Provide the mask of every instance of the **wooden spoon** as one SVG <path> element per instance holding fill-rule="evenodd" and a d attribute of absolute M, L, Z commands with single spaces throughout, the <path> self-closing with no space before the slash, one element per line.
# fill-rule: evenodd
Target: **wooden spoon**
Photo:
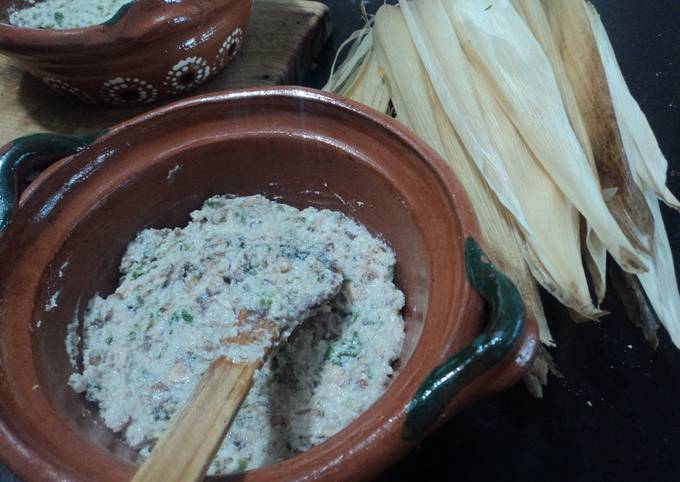
<path fill-rule="evenodd" d="M 264 347 L 264 352 L 260 358 L 246 363 L 236 363 L 223 356 L 216 358 L 204 373 L 188 401 L 164 432 L 148 458 L 135 475 L 132 482 L 186 482 L 202 480 L 244 400 L 253 384 L 253 376 L 260 367 L 271 350 L 281 339 L 281 327 L 274 322 L 257 316 L 257 314 L 246 310 L 240 310 L 238 323 L 249 328 L 237 337 L 222 339 L 223 343 L 233 345 L 256 345 Z"/>
<path fill-rule="evenodd" d="M 262 364 L 262 360 L 250 363 L 234 363 L 222 356 L 213 361 L 202 377 L 187 403 L 161 437 L 148 458 L 133 478 L 133 482 L 182 482 L 199 481 L 203 479 L 235 416 L 253 384 L 253 375 Z"/>
<path fill-rule="evenodd" d="M 244 400 L 253 384 L 253 376 L 273 347 L 281 342 L 282 327 L 269 320 L 256 317 L 254 313 L 242 309 L 239 315 L 239 323 L 248 323 L 249 330 L 234 338 L 223 339 L 223 343 L 246 345 L 258 344 L 265 347 L 265 353 L 257 360 L 247 363 L 235 363 L 222 356 L 213 361 L 202 377 L 187 403 L 166 429 L 148 458 L 133 478 L 133 482 L 190 482 L 202 480 Z M 324 295 L 322 302 L 326 302 L 336 295 L 342 284 L 338 281 L 332 289 Z M 288 327 L 289 334 L 299 322 L 291 322 Z"/>

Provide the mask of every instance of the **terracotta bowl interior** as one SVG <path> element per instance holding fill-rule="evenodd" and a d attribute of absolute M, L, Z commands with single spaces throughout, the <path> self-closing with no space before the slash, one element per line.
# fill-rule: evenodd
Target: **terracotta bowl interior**
<path fill-rule="evenodd" d="M 23 218 L 49 204 L 50 196 L 87 166 L 103 156 L 107 158 L 94 174 L 65 194 L 53 221 L 44 221 L 42 233 L 54 246 L 54 253 L 41 268 L 40 280 L 35 287 L 31 322 L 30 348 L 39 386 L 58 415 L 83 438 L 126 461 L 136 461 L 135 453 L 100 422 L 96 407 L 68 387 L 67 380 L 71 370 L 65 348 L 66 327 L 76 312 L 81 318 L 90 297 L 112 292 L 119 279 L 118 264 L 127 244 L 141 228 L 183 226 L 188 222 L 189 213 L 214 194 L 248 195 L 258 193 L 300 208 L 310 206 L 339 210 L 366 225 L 372 233 L 382 236 L 397 252 L 396 282 L 406 295 L 406 341 L 398 369 L 402 370 L 421 338 L 426 321 L 436 343 L 463 346 L 479 329 L 479 320 L 469 320 L 456 342 L 440 340 L 451 332 L 449 315 L 463 296 L 458 288 L 465 283 L 462 262 L 463 229 L 451 213 L 454 208 L 436 173 L 427 167 L 417 153 L 404 147 L 404 141 L 366 120 L 359 122 L 352 113 L 310 103 L 308 115 L 289 110 L 290 99 L 285 100 L 286 108 L 265 100 L 253 103 L 236 103 L 228 108 L 218 103 L 197 106 L 188 123 L 186 110 L 167 113 L 161 121 L 154 120 L 111 135 L 109 140 L 74 158 L 48 177 L 24 203 L 15 222 L 30 224 Z M 54 293 L 59 292 L 59 305 L 49 312 L 45 308 Z M 30 227 L 18 237 L 39 237 L 40 227 Z M 429 307 L 432 301 L 442 308 L 434 315 Z M 431 299 L 437 285 L 436 300 Z"/>

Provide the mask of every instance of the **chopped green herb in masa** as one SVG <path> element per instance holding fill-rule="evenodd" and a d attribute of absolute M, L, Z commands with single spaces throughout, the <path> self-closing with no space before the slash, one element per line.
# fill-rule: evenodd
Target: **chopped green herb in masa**
<path fill-rule="evenodd" d="M 240 472 L 242 472 L 246 470 L 248 466 L 249 462 L 249 460 L 245 459 L 240 459 L 238 463 L 237 471 Z"/>

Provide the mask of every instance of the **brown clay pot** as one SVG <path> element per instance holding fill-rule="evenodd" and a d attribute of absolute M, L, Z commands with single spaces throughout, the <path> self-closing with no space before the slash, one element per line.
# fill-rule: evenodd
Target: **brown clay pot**
<path fill-rule="evenodd" d="M 66 30 L 20 28 L 8 24 L 8 9 L 30 6 L 29 0 L 0 0 L 0 51 L 20 61 L 28 72 L 43 80 L 48 87 L 92 104 L 127 106 L 149 103 L 181 94 L 194 89 L 217 73 L 234 57 L 241 47 L 250 16 L 252 0 L 176 0 L 169 2 L 162 0 L 137 0 L 126 5 L 111 19 L 102 25 Z"/>
<path fill-rule="evenodd" d="M 221 193 L 244 195 L 262 193 L 298 207 L 312 206 L 339 210 L 364 223 L 372 233 L 380 233 L 397 253 L 396 282 L 406 295 L 406 340 L 396 376 L 384 395 L 353 423 L 321 445 L 281 463 L 224 479 L 249 481 L 294 480 L 346 481 L 370 479 L 414 446 L 417 441 L 457 411 L 482 396 L 502 391 L 517 381 L 530 363 L 537 345 L 536 322 L 524 319 L 523 307 L 515 289 L 479 252 L 471 240 L 479 231 L 467 197 L 449 169 L 436 154 L 395 121 L 365 107 L 321 92 L 291 88 L 275 88 L 208 95 L 178 102 L 117 125 L 74 156 L 62 160 L 43 173 L 27 191 L 0 239 L 0 457 L 24 480 L 128 481 L 136 470 L 137 455 L 101 423 L 95 408 L 66 384 L 71 370 L 65 348 L 66 326 L 95 293 L 109 294 L 118 283 L 118 262 L 129 240 L 144 227 L 182 226 L 207 197 Z M 0 149 L 0 166 L 20 151 L 36 156 L 35 136 Z M 60 292 L 57 309 L 45 311 L 51 295 Z M 473 285 L 494 305 L 491 315 Z M 488 315 L 497 318 L 485 328 Z"/>

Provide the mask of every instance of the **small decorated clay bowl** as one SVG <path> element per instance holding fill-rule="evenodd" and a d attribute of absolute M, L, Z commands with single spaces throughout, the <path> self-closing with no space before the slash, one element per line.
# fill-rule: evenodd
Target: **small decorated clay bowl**
<path fill-rule="evenodd" d="M 66 384 L 71 369 L 64 342 L 67 326 L 95 293 L 110 293 L 119 280 L 118 263 L 128 242 L 143 228 L 182 226 L 206 198 L 216 194 L 249 195 L 259 193 L 300 208 L 311 206 L 339 210 L 356 219 L 389 243 L 397 254 L 396 283 L 405 294 L 406 339 L 395 374 L 385 393 L 353 422 L 320 445 L 277 464 L 218 479 L 260 482 L 275 480 L 336 481 L 370 480 L 453 414 L 480 397 L 502 391 L 518 381 L 531 362 L 537 346 L 536 322 L 527 318 L 516 288 L 485 256 L 477 242 L 479 230 L 467 197 L 445 162 L 394 120 L 355 103 L 315 91 L 291 88 L 274 88 L 208 95 L 180 101 L 91 136 L 36 135 L 18 140 L 0 150 L 0 208 L 3 230 L 0 243 L 0 458 L 25 480 L 130 481 L 140 458 L 103 424 L 95 408 Z M 40 174 L 15 208 L 17 175 L 73 153 Z M 59 304 L 51 310 L 50 293 L 60 292 Z"/>
<path fill-rule="evenodd" d="M 209 79 L 229 63 L 241 48 L 251 11 L 251 0 L 136 0 L 124 5 L 115 15 L 103 24 L 81 28 L 65 29 L 50 29 L 22 28 L 9 24 L 10 12 L 33 6 L 28 0 L 0 0 L 0 51 L 22 63 L 26 70 L 43 81 L 50 88 L 88 103 L 121 106 L 145 104 L 186 93 Z"/>

